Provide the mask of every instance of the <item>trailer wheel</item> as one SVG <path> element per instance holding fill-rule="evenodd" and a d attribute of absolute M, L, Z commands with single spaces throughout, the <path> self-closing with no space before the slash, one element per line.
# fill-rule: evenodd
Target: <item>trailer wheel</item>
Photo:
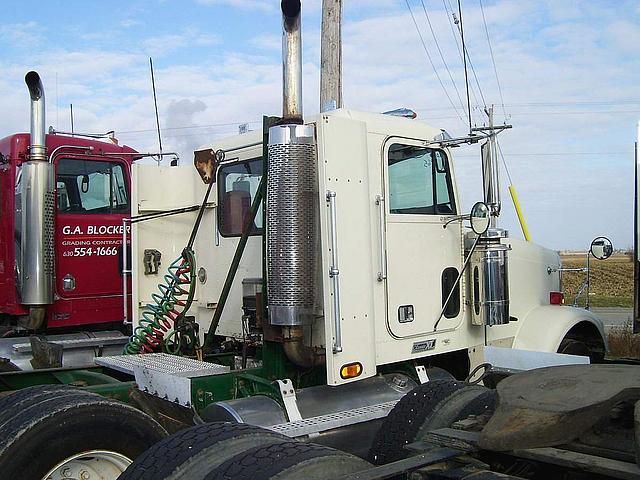
<path fill-rule="evenodd" d="M 289 437 L 258 427 L 246 424 L 218 422 L 212 422 L 183 430 L 163 440 L 142 454 L 122 475 L 118 480 L 175 480 L 179 479 L 202 480 L 206 474 L 227 460 L 249 449 L 283 441 L 288 441 Z"/>
<path fill-rule="evenodd" d="M 400 400 L 386 418 L 377 433 L 370 449 L 368 458 L 370 462 L 379 465 L 406 458 L 409 453 L 404 446 L 421 438 L 430 430 L 447 427 L 456 421 L 473 414 L 478 415 L 496 408 L 497 392 L 481 386 L 467 385 L 462 382 L 442 380 L 429 382 L 418 386 Z"/>
<path fill-rule="evenodd" d="M 371 467 L 369 463 L 355 456 L 327 447 L 315 444 L 289 440 L 289 441 L 277 443 L 252 449 L 233 457 L 208 474 L 204 480 L 266 480 L 270 479 L 287 480 L 301 479 L 310 480 L 323 480 L 361 471 Z"/>
<path fill-rule="evenodd" d="M 66 389 L 54 389 L 42 393 L 32 402 L 22 396 L 23 408 L 0 427 L 0 470 L 5 478 L 54 479 L 75 479 L 98 478 L 106 480 L 115 480 L 137 456 L 152 445 L 166 436 L 164 429 L 152 418 L 131 406 L 84 391 L 70 392 Z"/>

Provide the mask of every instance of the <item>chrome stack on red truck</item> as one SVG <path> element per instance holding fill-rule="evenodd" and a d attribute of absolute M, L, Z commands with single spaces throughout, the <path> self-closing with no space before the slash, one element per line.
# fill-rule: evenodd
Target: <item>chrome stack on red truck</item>
<path fill-rule="evenodd" d="M 301 1 L 282 0 L 283 50 L 283 116 L 264 118 L 263 129 L 203 145 L 194 154 L 196 168 L 138 164 L 143 155 L 107 136 L 103 139 L 45 131 L 43 84 L 35 71 L 25 77 L 31 101 L 31 132 L 0 140 L 0 312 L 2 319 L 0 390 L 0 477 L 45 480 L 319 479 L 618 478 L 640 478 L 640 366 L 608 362 L 603 322 L 589 310 L 562 305 L 558 253 L 512 236 L 498 225 L 500 203 L 493 126 L 454 139 L 444 131 L 406 117 L 333 108 L 306 117 L 302 111 Z M 483 142 L 483 180 L 484 199 L 467 214 L 461 209 L 452 147 Z"/>
<path fill-rule="evenodd" d="M 130 179 L 131 165 L 136 153 L 131 147 L 119 146 L 113 135 L 105 135 L 103 140 L 81 135 L 47 133 L 45 119 L 45 92 L 39 75 L 32 71 L 25 77 L 31 101 L 31 132 L 15 134 L 0 140 L 0 281 L 0 357 L 5 357 L 1 370 L 31 369 L 32 347 L 28 339 L 18 340 L 22 336 L 33 333 L 46 334 L 64 349 L 65 366 L 90 364 L 97 348 L 115 352 L 121 350 L 126 338 L 121 331 L 123 327 L 122 233 L 124 218 L 130 215 Z"/>

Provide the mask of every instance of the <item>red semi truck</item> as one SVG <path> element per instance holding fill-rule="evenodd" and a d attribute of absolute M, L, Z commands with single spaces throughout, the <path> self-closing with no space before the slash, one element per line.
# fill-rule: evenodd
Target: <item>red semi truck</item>
<path fill-rule="evenodd" d="M 32 114 L 31 133 L 18 133 L 0 140 L 0 336 L 11 337 L 37 332 L 68 334 L 82 330 L 122 329 L 123 319 L 123 219 L 130 216 L 130 169 L 137 152 L 126 146 L 119 146 L 114 138 L 98 139 L 54 133 L 45 134 L 44 91 L 38 74 L 30 71 L 25 78 L 30 93 Z M 77 340 L 83 338 L 71 335 L 67 340 Z"/>

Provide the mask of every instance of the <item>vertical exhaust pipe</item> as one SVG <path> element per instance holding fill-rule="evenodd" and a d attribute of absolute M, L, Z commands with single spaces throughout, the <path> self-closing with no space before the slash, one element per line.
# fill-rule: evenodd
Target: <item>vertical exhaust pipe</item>
<path fill-rule="evenodd" d="M 301 28 L 301 0 L 282 0 L 281 5 L 283 25 L 283 44 L 282 48 L 283 56 L 283 121 L 288 123 L 303 124 L 302 97 L 302 51 Z"/>
<path fill-rule="evenodd" d="M 29 92 L 31 101 L 31 113 L 30 144 L 29 159 L 32 161 L 47 161 L 46 152 L 45 135 L 46 131 L 45 116 L 45 97 L 43 84 L 38 73 L 34 71 L 31 71 L 26 74 L 25 79 Z"/>
<path fill-rule="evenodd" d="M 40 328 L 44 320 L 44 305 L 53 303 L 54 268 L 53 247 L 53 218 L 55 205 L 53 165 L 48 162 L 46 148 L 45 105 L 44 88 L 38 72 L 30 71 L 24 76 L 31 100 L 31 120 L 30 143 L 28 161 L 21 165 L 21 180 L 16 199 L 21 211 L 16 217 L 16 229 L 20 240 L 18 261 L 19 273 L 19 287 L 21 303 L 31 307 L 29 328 Z"/>
<path fill-rule="evenodd" d="M 305 345 L 303 326 L 311 324 L 323 311 L 318 305 L 318 287 L 319 211 L 315 129 L 313 125 L 303 125 L 302 99 L 301 0 L 281 0 L 281 7 L 283 18 L 283 118 L 280 124 L 270 128 L 268 150 L 267 207 L 267 263 L 268 315 L 270 324 L 281 327 L 285 353 L 290 361 L 304 368 L 323 364 L 325 360 L 323 351 Z"/>

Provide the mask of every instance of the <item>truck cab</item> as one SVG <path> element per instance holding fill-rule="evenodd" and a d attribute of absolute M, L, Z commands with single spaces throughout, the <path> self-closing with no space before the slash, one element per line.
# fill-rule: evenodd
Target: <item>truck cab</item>
<path fill-rule="evenodd" d="M 21 272 L 35 255 L 25 250 L 21 240 L 23 230 L 31 227 L 23 209 L 23 195 L 29 194 L 24 185 L 23 164 L 28 161 L 30 138 L 28 133 L 12 135 L 0 140 L 0 208 L 2 212 L 0 223 L 0 314 L 4 333 L 39 330 L 67 331 L 71 328 L 104 328 L 109 324 L 121 326 L 123 318 L 122 244 L 123 219 L 130 216 L 130 170 L 135 151 L 127 146 L 120 146 L 112 139 L 101 140 L 58 134 L 46 134 L 47 163 L 53 168 L 52 202 L 53 212 L 51 225 L 53 242 L 46 245 L 47 267 L 53 270 L 53 302 L 40 307 L 39 318 L 30 313 L 34 307 L 24 303 L 22 297 Z"/>
<path fill-rule="evenodd" d="M 260 319 L 265 338 L 285 340 L 294 328 L 303 335 L 305 346 L 324 355 L 328 385 L 340 385 L 373 376 L 385 365 L 407 362 L 444 362 L 463 376 L 468 373 L 475 346 L 489 345 L 556 352 L 565 336 L 580 324 L 604 347 L 602 323 L 588 311 L 550 304 L 550 293 L 560 290 L 558 274 L 548 273 L 560 264 L 558 253 L 513 237 L 503 231 L 492 241 L 508 255 L 508 265 L 502 265 L 503 299 L 508 305 L 506 319 L 499 324 L 485 322 L 479 311 L 494 307 L 479 295 L 482 272 L 472 259 L 458 282 L 476 236 L 464 223 L 455 174 L 455 159 L 451 149 L 439 143 L 442 131 L 411 119 L 340 109 L 313 116 L 284 135 L 293 138 L 306 128 L 315 149 L 298 174 L 313 179 L 301 197 L 290 197 L 278 205 L 267 193 L 267 215 L 279 222 L 288 215 L 296 222 L 310 223 L 310 253 L 304 264 L 308 282 L 312 282 L 312 314 L 298 321 L 287 313 Z M 251 132 L 201 147 L 200 152 L 223 150 L 227 157 L 215 167 L 215 200 L 206 211 L 194 247 L 198 261 L 199 278 L 192 310 L 203 336 L 207 332 L 250 207 L 257 194 L 263 170 L 262 132 Z M 198 202 L 207 190 L 196 170 L 135 165 L 133 214 L 174 209 Z M 243 339 L 248 334 L 243 315 L 247 285 L 263 282 L 263 255 L 268 263 L 277 246 L 263 247 L 262 237 L 265 221 L 259 213 L 250 229 L 248 241 L 233 283 L 215 335 Z M 159 275 L 144 275 L 142 253 L 147 248 L 178 255 L 194 222 L 186 218 L 180 221 L 151 222 L 133 227 L 134 324 L 139 324 L 144 305 L 150 301 Z M 269 276 L 269 309 L 273 309 L 274 289 L 291 282 L 297 272 L 283 269 L 289 273 Z M 175 198 L 162 195 L 177 178 L 186 185 Z M 299 182 L 286 172 L 272 172 L 276 164 L 270 154 L 268 174 Z M 283 248 L 299 248 L 301 240 L 285 239 Z M 267 223 L 267 237 L 280 235 L 275 227 Z M 285 184 L 271 190 L 282 193 Z M 304 210 L 294 210 L 305 203 Z"/>

